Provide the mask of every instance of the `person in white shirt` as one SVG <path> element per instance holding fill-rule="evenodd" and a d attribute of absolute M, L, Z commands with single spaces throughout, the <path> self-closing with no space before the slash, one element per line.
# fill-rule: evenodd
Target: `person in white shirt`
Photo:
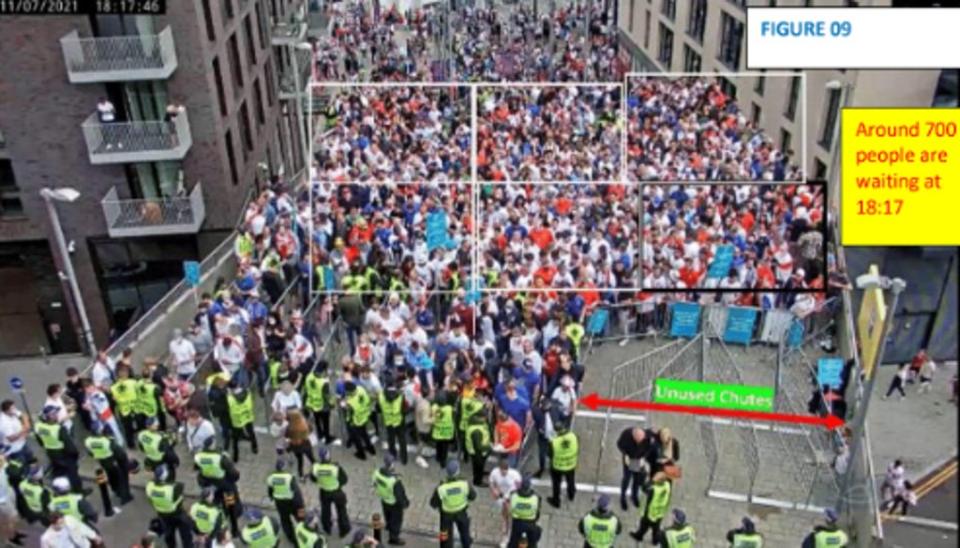
<path fill-rule="evenodd" d="M 59 512 L 52 512 L 49 517 L 50 525 L 40 539 L 40 548 L 91 548 L 94 542 L 101 544 L 102 540 L 98 535 L 95 530 L 72 516 L 60 514 Z"/>
<path fill-rule="evenodd" d="M 0 444 L 4 447 L 3 456 L 9 458 L 21 454 L 29 460 L 33 455 L 25 443 L 31 431 L 29 419 L 18 410 L 12 400 L 4 400 L 0 406 Z"/>
<path fill-rule="evenodd" d="M 921 394 L 927 392 L 931 389 L 933 378 L 937 368 L 935 362 L 931 359 L 928 358 L 921 366 L 919 373 L 919 377 L 920 385 L 918 391 Z"/>
<path fill-rule="evenodd" d="M 901 488 L 904 480 L 905 470 L 902 462 L 899 458 L 893 462 L 888 464 L 884 480 L 881 486 L 881 500 L 887 500 L 891 498 L 896 491 Z"/>
<path fill-rule="evenodd" d="M 215 428 L 211 421 L 204 418 L 195 410 L 190 410 L 187 415 L 186 427 L 184 433 L 189 451 L 194 453 L 202 449 L 207 439 L 215 436 L 216 432 Z"/>
<path fill-rule="evenodd" d="M 47 391 L 47 398 L 42 408 L 53 407 L 57 409 L 56 421 L 68 430 L 72 430 L 72 422 L 73 410 L 70 409 L 63 398 L 63 390 L 61 385 L 55 383 L 48 386 Z"/>
<path fill-rule="evenodd" d="M 274 413 L 279 413 L 285 416 L 287 412 L 292 409 L 302 409 L 302 401 L 299 392 L 295 391 L 293 385 L 289 380 L 285 380 L 280 385 L 280 389 L 275 394 L 271 406 Z"/>
<path fill-rule="evenodd" d="M 103 391 L 109 391 L 109 390 L 116 378 L 116 363 L 107 355 L 105 351 L 101 351 L 93 365 L 91 373 L 91 377 L 95 385 Z"/>
<path fill-rule="evenodd" d="M 214 349 L 214 358 L 225 371 L 232 376 L 239 370 L 243 362 L 245 353 L 242 345 L 232 337 L 228 335 L 219 339 Z"/>
<path fill-rule="evenodd" d="M 510 511 L 509 502 L 511 494 L 518 489 L 522 481 L 522 476 L 518 471 L 509 467 L 509 462 L 505 457 L 501 457 L 498 462 L 498 466 L 492 470 L 489 476 L 489 486 L 496 505 L 500 508 L 502 520 L 501 534 L 504 535 L 504 539 L 501 543 L 501 546 L 505 546 L 508 540 L 507 536 L 510 530 Z"/>
<path fill-rule="evenodd" d="M 196 371 L 196 350 L 192 342 L 184 337 L 181 329 L 173 329 L 173 337 L 168 346 L 169 353 L 171 358 L 172 364 L 181 380 L 188 380 Z"/>
<path fill-rule="evenodd" d="M 551 395 L 551 399 L 554 405 L 559 411 L 563 417 L 571 417 L 574 411 L 577 399 L 577 395 L 574 388 L 575 382 L 573 378 L 569 375 L 563 375 L 558 386 L 554 390 Z"/>

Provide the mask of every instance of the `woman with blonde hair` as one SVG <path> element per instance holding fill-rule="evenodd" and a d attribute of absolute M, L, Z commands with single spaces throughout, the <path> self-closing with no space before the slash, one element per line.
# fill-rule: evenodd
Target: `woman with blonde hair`
<path fill-rule="evenodd" d="M 657 432 L 656 441 L 656 461 L 651 464 L 652 473 L 656 473 L 662 471 L 671 479 L 678 479 L 679 473 L 679 467 L 676 465 L 680 458 L 680 452 L 678 440 L 672 436 L 672 433 L 669 428 L 663 427 Z"/>
<path fill-rule="evenodd" d="M 296 458 L 298 475 L 302 481 L 306 479 L 303 468 L 304 457 L 310 460 L 311 465 L 315 462 L 312 439 L 312 432 L 310 424 L 299 410 L 294 409 L 287 412 L 287 427 L 285 432 L 285 436 L 288 452 L 293 454 Z"/>

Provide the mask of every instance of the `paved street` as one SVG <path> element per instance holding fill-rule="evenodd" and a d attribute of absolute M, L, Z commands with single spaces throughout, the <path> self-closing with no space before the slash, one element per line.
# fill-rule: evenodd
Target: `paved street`
<path fill-rule="evenodd" d="M 959 539 L 957 531 L 947 531 L 940 529 L 900 522 L 886 521 L 884 525 L 884 539 L 883 546 L 894 548 L 910 548 L 916 546 L 920 546 L 932 548 L 951 548 L 957 546 Z M 910 510 L 909 516 L 914 517 L 932 519 L 953 523 L 957 523 L 958 499 L 957 477 L 955 474 L 940 486 L 934 489 L 920 499 L 917 507 Z"/>

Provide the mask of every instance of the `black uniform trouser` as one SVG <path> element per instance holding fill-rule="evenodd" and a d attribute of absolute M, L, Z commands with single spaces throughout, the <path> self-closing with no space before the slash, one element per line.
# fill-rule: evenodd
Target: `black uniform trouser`
<path fill-rule="evenodd" d="M 136 421 L 136 415 L 132 414 L 124 415 L 118 413 L 116 417 L 123 431 L 124 440 L 128 449 L 135 449 Z"/>
<path fill-rule="evenodd" d="M 133 498 L 130 491 L 129 482 L 129 469 L 126 459 L 119 459 L 115 456 L 108 459 L 104 459 L 98 461 L 107 476 L 108 482 L 112 490 L 119 499 L 120 504 L 124 504 L 131 501 Z"/>
<path fill-rule="evenodd" d="M 630 487 L 631 499 L 635 506 L 639 506 L 639 490 L 644 482 L 645 473 L 642 471 L 632 471 L 625 465 L 622 466 L 622 477 L 620 491 L 621 499 L 625 499 L 627 490 Z"/>
<path fill-rule="evenodd" d="M 321 520 L 321 524 L 326 534 L 331 534 L 332 528 L 331 506 L 335 506 L 336 508 L 338 531 L 341 538 L 347 535 L 350 530 L 350 523 L 347 511 L 347 497 L 341 488 L 336 491 L 330 492 L 320 491 Z"/>
<path fill-rule="evenodd" d="M 559 471 L 551 469 L 550 473 L 551 477 L 552 497 L 554 501 L 559 502 L 560 498 L 561 485 L 562 481 L 566 480 L 566 487 L 567 495 L 569 500 L 574 500 L 576 491 L 575 478 L 575 470 L 563 471 Z"/>
<path fill-rule="evenodd" d="M 256 435 L 254 431 L 254 425 L 251 423 L 241 428 L 231 428 L 232 453 L 233 461 L 235 462 L 239 462 L 239 441 L 243 439 L 250 440 L 253 454 L 258 454 L 258 447 Z"/>
<path fill-rule="evenodd" d="M 356 451 L 356 456 L 361 459 L 366 459 L 366 452 L 373 454 L 377 453 L 365 425 L 360 426 L 350 425 L 348 431 L 350 440 L 349 441 Z"/>
<path fill-rule="evenodd" d="M 510 536 L 508 542 L 508 548 L 518 548 L 520 540 L 525 533 L 528 548 L 536 548 L 541 535 L 541 529 L 535 521 L 529 521 L 525 520 L 513 519 L 511 525 Z"/>
<path fill-rule="evenodd" d="M 470 460 L 472 469 L 473 481 L 473 485 L 477 486 L 481 486 L 485 475 L 485 465 L 487 457 L 486 454 L 478 452 L 470 456 Z"/>
<path fill-rule="evenodd" d="M 325 444 L 330 444 L 335 438 L 330 426 L 330 418 L 331 414 L 330 410 L 321 410 L 312 412 L 316 428 L 316 432 L 318 439 L 323 439 Z"/>
<path fill-rule="evenodd" d="M 448 514 L 444 512 L 440 511 L 440 518 L 441 540 L 440 544 L 441 548 L 453 548 L 454 542 L 453 528 L 456 527 L 463 548 L 469 548 L 472 543 L 472 539 L 470 535 L 470 520 L 466 509 L 453 514 Z"/>
<path fill-rule="evenodd" d="M 642 516 L 639 523 L 638 536 L 642 540 L 648 530 L 652 532 L 652 542 L 657 544 L 660 540 L 661 534 L 661 525 L 662 519 L 652 520 L 646 516 Z"/>
<path fill-rule="evenodd" d="M 82 491 L 82 483 L 78 469 L 79 457 L 71 457 L 66 455 L 60 451 L 48 451 L 48 457 L 51 463 L 53 477 L 63 476 L 68 478 L 71 487 L 71 491 L 76 492 Z"/>
<path fill-rule="evenodd" d="M 299 518 L 297 517 L 298 511 L 303 507 L 302 502 L 292 499 L 290 500 L 276 500 L 275 503 L 278 513 L 282 529 L 284 534 L 291 543 L 295 545 L 297 544 L 294 527 L 295 527 L 294 520 Z"/>
<path fill-rule="evenodd" d="M 400 538 L 403 521 L 404 508 L 399 504 L 388 505 L 382 502 L 382 509 L 389 540 L 396 540 Z"/>
<path fill-rule="evenodd" d="M 450 446 L 451 446 L 453 440 L 443 440 L 434 438 L 434 442 L 436 450 L 436 458 L 441 467 L 446 466 Z"/>
<path fill-rule="evenodd" d="M 193 534 L 189 519 L 181 509 L 176 512 L 169 514 L 158 514 L 164 528 L 163 535 L 167 548 L 176 548 L 177 544 L 176 540 L 179 535 L 182 548 L 191 548 L 193 545 Z"/>
<path fill-rule="evenodd" d="M 407 441 L 405 433 L 405 426 L 402 424 L 398 426 L 390 426 L 386 427 L 386 434 L 388 445 L 388 450 L 391 455 L 399 459 L 402 464 L 406 465 L 408 461 L 408 456 Z"/>
<path fill-rule="evenodd" d="M 144 457 L 144 464 L 147 470 L 151 471 L 151 472 L 161 465 L 165 465 L 168 473 L 168 482 L 176 482 L 176 472 L 180 463 L 178 457 L 173 459 L 166 458 L 161 461 L 155 461 Z"/>

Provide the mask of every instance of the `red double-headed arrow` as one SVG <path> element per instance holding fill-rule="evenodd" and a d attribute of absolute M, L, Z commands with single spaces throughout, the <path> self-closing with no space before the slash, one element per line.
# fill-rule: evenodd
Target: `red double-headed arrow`
<path fill-rule="evenodd" d="M 594 392 L 579 399 L 579 403 L 593 410 L 603 407 L 669 412 L 752 420 L 821 426 L 831 430 L 844 426 L 844 421 L 832 415 L 825 417 L 778 413 L 713 408 L 639 401 L 606 399 L 599 396 Z"/>

